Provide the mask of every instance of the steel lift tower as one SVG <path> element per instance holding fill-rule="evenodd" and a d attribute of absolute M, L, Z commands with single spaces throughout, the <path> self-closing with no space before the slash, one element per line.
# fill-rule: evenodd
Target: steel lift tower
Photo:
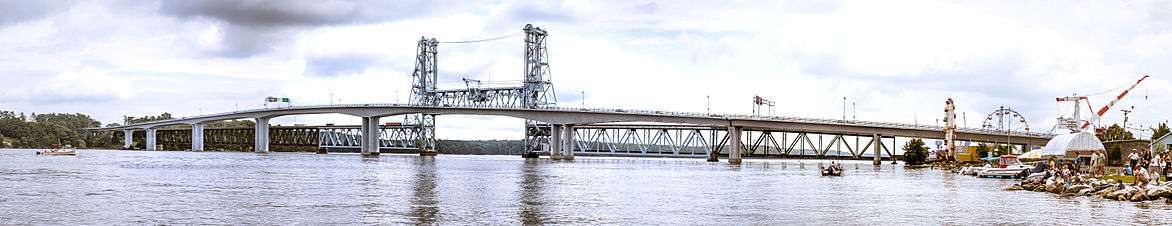
<path fill-rule="evenodd" d="M 524 28 L 524 79 L 520 87 L 499 87 L 483 88 L 470 86 L 463 89 L 437 90 L 438 71 L 437 56 L 439 43 L 466 43 L 496 40 L 501 38 L 472 41 L 450 42 L 442 42 L 424 37 L 418 42 L 416 63 L 413 78 L 410 105 L 454 107 L 487 107 L 510 108 L 544 108 L 556 106 L 556 97 L 550 77 L 548 55 L 546 40 L 548 33 L 543 29 L 527 24 Z M 417 145 L 423 155 L 435 154 L 435 115 L 416 114 L 406 116 L 404 123 L 418 129 L 414 132 Z M 525 151 L 540 151 L 549 145 L 551 125 L 540 122 L 526 120 L 525 125 Z"/>

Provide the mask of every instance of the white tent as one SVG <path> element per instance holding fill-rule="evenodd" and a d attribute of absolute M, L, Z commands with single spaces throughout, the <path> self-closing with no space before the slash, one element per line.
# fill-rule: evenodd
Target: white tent
<path fill-rule="evenodd" d="M 1075 157 L 1082 154 L 1088 154 L 1095 151 L 1106 151 L 1101 141 L 1092 133 L 1084 130 L 1083 132 L 1059 135 L 1050 140 L 1040 151 L 1040 156 L 1044 158 L 1048 156 L 1065 157 Z"/>
<path fill-rule="evenodd" d="M 1019 159 L 1041 159 L 1042 157 L 1041 155 L 1042 149 L 1035 149 L 1028 152 L 1019 155 Z"/>

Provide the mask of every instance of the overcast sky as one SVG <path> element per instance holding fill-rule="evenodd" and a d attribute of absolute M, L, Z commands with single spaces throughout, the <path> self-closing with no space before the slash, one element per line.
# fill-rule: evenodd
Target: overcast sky
<path fill-rule="evenodd" d="M 932 124 L 943 115 L 943 100 L 953 96 L 969 127 L 978 127 L 989 112 L 1004 105 L 1024 114 L 1033 131 L 1049 131 L 1061 110 L 1054 97 L 1089 93 L 1096 110 L 1144 73 L 1153 75 L 1106 115 L 1103 123 L 1122 122 L 1121 109 L 1135 106 L 1129 124 L 1142 128 L 1172 117 L 1172 2 L 1168 1 L 809 1 L 564 1 L 20 1 L 0 0 L 0 109 L 24 112 L 78 112 L 92 115 L 104 123 L 119 122 L 122 115 L 155 115 L 165 112 L 184 116 L 262 107 L 264 96 L 287 96 L 297 105 L 337 103 L 374 103 L 407 102 L 416 43 L 422 35 L 445 41 L 471 40 L 518 34 L 527 22 L 549 30 L 550 67 L 560 106 L 648 109 L 703 112 L 709 95 L 713 112 L 750 113 L 754 94 L 777 100 L 776 115 L 828 118 L 843 117 L 843 97 L 857 105 L 857 119 Z M 518 36 L 474 44 L 440 44 L 439 61 L 441 88 L 463 88 L 462 77 L 498 81 L 521 80 L 522 38 Z M 438 119 L 440 138 L 471 139 L 521 139 L 521 120 L 512 118 L 443 116 Z M 357 124 L 358 118 L 339 115 L 278 117 L 273 124 Z M 855 115 L 848 105 L 848 119 Z"/>

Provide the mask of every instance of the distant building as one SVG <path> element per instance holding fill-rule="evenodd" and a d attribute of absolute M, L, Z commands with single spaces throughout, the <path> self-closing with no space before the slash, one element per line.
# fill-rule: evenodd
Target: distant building
<path fill-rule="evenodd" d="M 1163 152 L 1168 150 L 1168 148 L 1172 143 L 1172 133 L 1169 133 L 1151 142 L 1149 149 Z"/>
<path fill-rule="evenodd" d="M 1149 140 L 1139 139 L 1135 139 L 1131 140 L 1124 140 L 1108 141 L 1102 142 L 1107 152 L 1109 165 L 1117 166 L 1122 164 L 1121 159 L 1122 157 L 1126 157 L 1132 149 L 1142 152 L 1151 150 L 1150 147 L 1151 142 Z"/>

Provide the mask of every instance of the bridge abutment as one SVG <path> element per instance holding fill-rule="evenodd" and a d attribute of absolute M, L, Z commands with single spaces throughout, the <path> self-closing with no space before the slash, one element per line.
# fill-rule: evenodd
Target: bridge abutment
<path fill-rule="evenodd" d="M 562 131 L 563 126 L 555 124 L 551 126 L 550 142 L 549 140 L 550 148 L 550 158 L 556 160 L 561 160 L 563 157 L 561 152 L 562 150 L 561 145 L 562 147 Z"/>
<path fill-rule="evenodd" d="M 146 131 L 146 137 L 145 135 L 146 143 L 146 150 L 151 151 L 155 151 L 157 146 L 157 128 L 147 128 Z"/>
<path fill-rule="evenodd" d="M 123 143 L 124 141 L 123 148 L 124 149 L 131 149 L 133 144 L 133 134 L 134 130 L 128 130 L 123 130 L 124 136 Z"/>
<path fill-rule="evenodd" d="M 259 153 L 269 153 L 269 118 L 265 117 L 260 117 L 255 119 L 254 144 L 254 152 Z"/>
<path fill-rule="evenodd" d="M 564 150 L 562 159 L 566 160 L 574 160 L 574 136 L 573 125 L 564 125 L 564 137 L 565 143 L 563 146 L 563 150 Z"/>
<path fill-rule="evenodd" d="M 380 154 L 379 146 L 379 117 L 363 117 L 361 131 L 362 135 L 361 148 L 361 152 L 363 156 L 376 156 Z M 425 149 L 420 151 L 426 151 Z"/>
<path fill-rule="evenodd" d="M 729 141 L 730 147 L 728 163 L 736 165 L 741 164 L 741 133 L 743 128 L 739 127 L 731 126 L 728 128 L 729 134 Z"/>
<path fill-rule="evenodd" d="M 204 133 L 205 123 L 192 123 L 191 148 L 192 151 L 204 151 Z"/>
<path fill-rule="evenodd" d="M 874 153 L 873 160 L 873 165 L 877 165 L 875 166 L 881 165 L 881 156 L 882 150 L 881 146 L 882 146 L 881 136 L 878 134 L 873 134 L 873 155 Z"/>

